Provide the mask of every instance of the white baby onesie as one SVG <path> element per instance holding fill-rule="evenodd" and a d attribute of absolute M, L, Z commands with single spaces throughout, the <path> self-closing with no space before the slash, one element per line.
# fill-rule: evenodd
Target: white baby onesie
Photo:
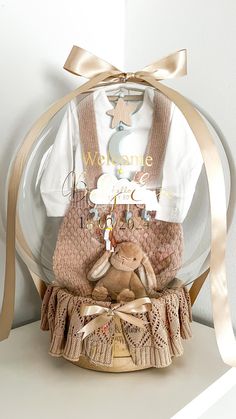
<path fill-rule="evenodd" d="M 171 123 L 163 167 L 161 191 L 156 219 L 173 222 L 183 222 L 187 214 L 192 201 L 197 181 L 201 171 L 203 160 L 198 144 L 182 112 L 172 102 L 171 109 Z M 70 170 L 75 170 L 77 177 L 84 172 L 79 135 L 79 126 L 76 101 L 71 101 L 68 105 L 55 139 L 51 152 L 47 158 L 41 180 L 40 187 L 41 194 L 48 216 L 64 216 L 69 203 L 69 197 L 62 194 L 62 186 Z M 134 131 L 129 136 L 127 145 L 123 142 L 127 150 L 121 150 L 121 154 L 129 154 L 130 147 L 133 155 L 144 155 L 152 122 L 154 89 L 150 87 L 145 87 L 143 101 L 140 107 L 132 116 L 132 126 L 127 128 Z M 91 93 L 93 96 L 100 155 L 107 155 L 107 148 L 110 137 L 117 129 L 111 127 L 111 117 L 105 113 L 113 108 L 104 89 L 98 89 Z M 123 177 L 131 178 L 136 171 L 141 170 L 142 166 L 122 166 L 123 172 Z M 116 168 L 111 164 L 102 164 L 103 173 L 116 174 Z M 65 194 L 71 190 L 71 178 L 66 181 L 63 189 Z M 83 188 L 82 183 L 77 186 Z M 132 147 L 128 146 L 132 143 Z"/>

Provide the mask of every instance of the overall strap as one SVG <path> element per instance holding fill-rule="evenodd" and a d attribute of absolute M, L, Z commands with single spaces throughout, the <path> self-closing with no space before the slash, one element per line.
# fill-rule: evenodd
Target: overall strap
<path fill-rule="evenodd" d="M 149 140 L 147 145 L 145 154 L 146 158 L 149 156 L 152 158 L 152 165 L 145 165 L 144 170 L 146 172 L 150 175 L 148 183 L 147 181 L 147 186 L 152 189 L 156 187 L 162 171 L 168 139 L 171 120 L 171 109 L 172 103 L 165 95 L 158 91 L 154 89 L 153 106 L 153 113 L 152 124 L 149 136 Z"/>
<path fill-rule="evenodd" d="M 94 107 L 94 98 L 93 93 L 90 93 L 78 103 L 77 111 L 78 113 L 79 129 L 82 158 L 85 175 L 86 182 L 89 188 L 96 187 L 98 177 L 102 174 L 102 170 L 101 165 L 98 164 L 99 150 L 98 136 L 97 133 L 96 119 Z"/>

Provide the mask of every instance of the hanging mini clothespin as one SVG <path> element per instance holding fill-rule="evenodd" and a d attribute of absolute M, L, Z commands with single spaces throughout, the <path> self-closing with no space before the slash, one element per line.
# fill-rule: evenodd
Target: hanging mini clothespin
<path fill-rule="evenodd" d="M 89 213 L 93 215 L 93 220 L 96 221 L 99 219 L 99 214 L 97 206 L 97 204 L 95 204 L 95 206 L 89 210 Z"/>
<path fill-rule="evenodd" d="M 112 234 L 113 227 L 112 218 L 111 214 L 110 214 L 106 216 L 106 220 L 104 232 L 104 239 L 106 243 L 106 250 L 111 251 L 109 252 L 114 252 L 114 248 L 113 233 Z"/>
<path fill-rule="evenodd" d="M 128 203 L 127 208 L 127 209 L 125 213 L 125 220 L 128 224 L 128 221 L 132 218 L 133 214 L 131 210 L 130 212 L 130 206 Z"/>
<path fill-rule="evenodd" d="M 141 218 L 146 221 L 150 221 L 151 217 L 149 213 L 148 215 L 148 211 L 146 209 L 146 207 L 142 209 L 141 214 Z"/>
<path fill-rule="evenodd" d="M 106 243 L 106 250 L 109 250 L 110 252 L 114 252 L 114 249 L 116 245 L 116 241 L 113 234 L 113 227 L 115 224 L 115 216 L 114 212 L 113 212 L 116 206 L 116 194 L 112 200 L 114 200 L 114 202 L 111 209 L 111 213 L 106 216 L 106 219 L 104 231 L 104 239 Z"/>
<path fill-rule="evenodd" d="M 115 218 L 114 209 L 116 208 L 117 202 L 117 195 L 115 195 L 113 199 L 114 199 L 114 203 L 112 205 L 111 212 L 112 224 L 114 227 L 115 222 Z"/>

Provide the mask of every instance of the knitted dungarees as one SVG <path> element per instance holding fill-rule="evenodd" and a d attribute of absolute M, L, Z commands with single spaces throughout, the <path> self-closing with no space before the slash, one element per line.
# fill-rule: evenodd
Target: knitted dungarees
<path fill-rule="evenodd" d="M 88 229 L 90 217 L 90 206 L 84 190 L 75 190 L 60 227 L 53 257 L 54 285 L 49 285 L 42 305 L 42 329 L 51 329 L 52 337 L 50 353 L 56 356 L 61 355 L 70 360 L 78 360 L 81 354 L 88 356 L 91 361 L 104 365 L 110 365 L 112 361 L 112 344 L 114 336 L 114 323 L 110 322 L 108 329 L 95 331 L 82 342 L 78 330 L 92 318 L 81 318 L 80 307 L 82 302 L 96 304 L 91 298 L 93 284 L 87 280 L 87 273 L 106 248 L 102 230 L 96 224 Z M 190 338 L 191 306 L 188 291 L 185 287 L 174 289 L 167 288 L 168 283 L 174 278 L 181 265 L 183 246 L 183 233 L 181 224 L 161 221 L 153 219 L 155 214 L 151 212 L 151 221 L 148 223 L 140 217 L 140 208 L 132 204 L 129 209 L 133 214 L 132 228 L 125 223 L 125 214 L 126 206 L 121 204 L 114 208 L 116 223 L 112 231 L 116 242 L 130 241 L 138 243 L 149 257 L 157 279 L 157 288 L 150 296 L 153 304 L 151 313 L 137 315 L 149 322 L 144 331 L 122 320 L 122 328 L 133 361 L 137 365 L 163 367 L 169 365 L 172 357 L 181 355 L 183 351 L 181 338 Z M 144 171 L 150 173 L 148 188 L 155 190 L 160 180 L 169 131 L 171 102 L 160 92 L 155 91 L 154 96 L 153 118 L 145 155 L 152 155 L 153 165 L 145 167 Z M 87 94 L 78 104 L 78 113 L 82 155 L 99 153 L 99 148 L 92 94 Z M 95 187 L 98 178 L 102 173 L 101 165 L 95 164 L 86 166 L 86 178 L 89 188 Z M 110 213 L 111 205 L 98 205 L 99 213 L 105 215 Z M 100 305 L 109 306 L 111 302 L 99 302 Z"/>

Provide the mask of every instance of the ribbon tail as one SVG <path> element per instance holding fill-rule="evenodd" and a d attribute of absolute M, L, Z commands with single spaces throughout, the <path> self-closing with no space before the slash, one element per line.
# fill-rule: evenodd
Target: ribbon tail
<path fill-rule="evenodd" d="M 111 320 L 111 318 L 108 314 L 104 313 L 106 314 L 102 314 L 97 317 L 84 326 L 77 332 L 78 334 L 82 333 L 83 334 L 82 339 L 83 340 L 89 335 L 99 328 L 100 328 Z"/>
<path fill-rule="evenodd" d="M 33 145 L 40 134 L 47 124 L 53 117 L 58 112 L 71 100 L 77 96 L 93 88 L 114 74 L 110 70 L 95 76 L 87 82 L 73 91 L 69 93 L 57 101 L 45 112 L 41 116 L 34 124 L 26 136 L 21 146 L 18 151 L 11 169 L 8 185 L 7 217 L 6 238 L 6 245 L 4 291 L 2 303 L 2 309 L 0 315 L 0 341 L 6 339 L 9 335 L 13 321 L 14 311 L 15 285 L 15 257 L 16 235 L 18 235 L 18 230 L 15 230 L 15 220 L 17 216 L 16 208 L 18 191 L 22 175 L 27 159 L 29 156 Z M 22 248 L 28 256 L 28 258 L 34 261 L 31 250 L 24 239 L 23 233 L 22 238 L 19 242 Z"/>
<path fill-rule="evenodd" d="M 236 367 L 236 343 L 230 311 L 226 274 L 225 259 L 225 251 L 227 232 L 225 188 L 223 169 L 218 150 L 203 118 L 200 114 L 184 96 L 159 82 L 153 76 L 144 76 L 141 78 L 160 91 L 173 101 L 182 112 L 186 119 L 199 145 L 205 165 L 209 190 L 211 214 L 211 249 L 210 274 L 212 305 L 214 327 L 218 347 L 222 360 L 228 365 L 232 367 Z M 197 297 L 197 291 L 196 289 L 193 296 Z"/>

